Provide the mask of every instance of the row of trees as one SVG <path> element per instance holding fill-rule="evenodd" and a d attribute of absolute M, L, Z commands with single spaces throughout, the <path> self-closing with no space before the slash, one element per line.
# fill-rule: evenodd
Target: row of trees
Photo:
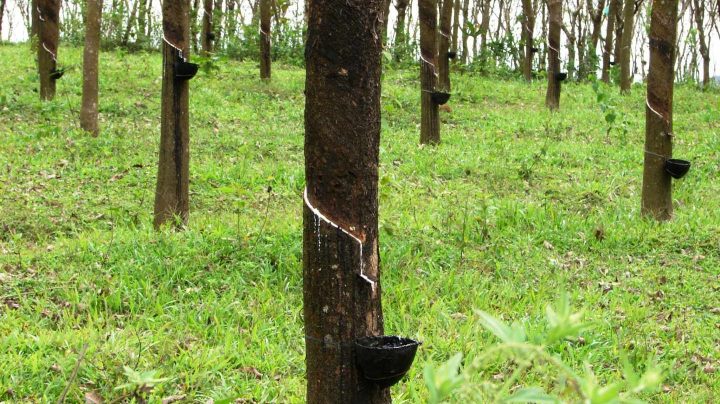
<path fill-rule="evenodd" d="M 553 52 L 544 40 L 550 33 L 550 0 L 447 0 L 438 2 L 438 12 L 445 35 L 440 39 L 447 38 L 449 50 L 458 53 L 458 62 L 480 69 L 494 71 L 517 71 L 529 79 L 538 71 L 546 71 L 547 54 Z M 619 69 L 617 80 L 627 87 L 634 77 L 647 77 L 649 22 L 651 0 L 570 0 L 563 3 L 560 28 L 564 39 L 559 50 L 570 79 L 584 79 L 591 74 L 598 74 L 605 81 L 610 81 L 614 65 Z M 190 12 L 191 47 L 195 53 L 219 52 L 240 57 L 253 57 L 268 50 L 261 45 L 273 38 L 275 55 L 301 64 L 307 8 L 303 0 L 192 0 Z M 711 49 L 720 36 L 718 18 L 719 0 L 682 0 L 678 12 L 677 65 L 677 79 L 698 81 L 706 85 L 710 83 L 712 70 Z M 160 0 L 111 0 L 103 5 L 105 18 L 101 27 L 103 46 L 156 47 L 160 44 L 161 21 L 157 16 Z M 417 45 L 420 41 L 421 18 L 412 0 L 384 0 L 383 34 L 387 36 L 386 47 L 391 50 L 396 61 L 410 61 L 417 56 Z M 80 44 L 83 38 L 86 2 L 82 0 L 65 0 L 62 12 L 64 39 Z M 24 28 L 32 27 L 32 0 L 18 0 L 15 6 L 22 17 Z M 268 29 L 272 21 L 274 32 L 257 29 L 260 19 Z M 256 40 L 260 35 L 269 38 L 261 42 Z M 0 12 L 0 26 L 4 22 Z"/>
<path fill-rule="evenodd" d="M 381 59 L 388 3 L 383 0 L 311 0 L 307 11 L 305 135 L 304 252 L 304 308 L 309 402 L 354 402 L 389 403 L 389 390 L 362 378 L 355 365 L 355 339 L 383 333 L 378 238 L 378 167 L 380 132 Z M 194 73 L 188 59 L 193 41 L 190 0 L 164 0 L 162 10 L 162 36 L 163 69 L 160 149 L 155 205 L 155 227 L 171 223 L 183 228 L 189 217 L 189 79 Z M 646 109 L 646 135 L 642 206 L 643 213 L 662 221 L 672 217 L 671 180 L 663 165 L 672 155 L 672 99 L 677 49 L 678 0 L 653 0 L 649 31 L 649 70 Z M 452 17 L 460 15 L 456 0 L 418 0 L 421 113 L 421 143 L 440 142 L 438 108 L 450 96 L 449 61 L 459 49 L 453 47 Z M 52 99 L 55 80 L 63 74 L 57 68 L 60 10 L 60 0 L 35 0 L 32 14 L 42 99 Z M 96 0 L 86 0 L 82 127 L 97 135 L 98 57 L 102 27 L 102 5 Z M 548 0 L 546 58 L 548 88 L 546 103 L 550 109 L 559 109 L 560 85 L 564 72 L 560 71 L 560 39 L 564 29 L 563 0 Z M 272 2 L 260 0 L 259 39 L 264 50 L 261 77 L 269 80 L 269 43 Z M 211 53 L 217 38 L 209 9 L 203 31 L 202 52 Z M 524 48 L 528 58 L 538 52 L 534 46 Z"/>

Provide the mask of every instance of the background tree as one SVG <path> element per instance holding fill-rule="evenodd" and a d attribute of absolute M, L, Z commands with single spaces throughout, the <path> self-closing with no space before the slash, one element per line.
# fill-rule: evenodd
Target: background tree
<path fill-rule="evenodd" d="M 633 79 L 633 73 L 631 68 L 632 48 L 632 44 L 634 28 L 634 20 L 635 4 L 634 0 L 625 0 L 623 15 L 623 31 L 621 39 L 620 62 L 620 86 L 621 92 L 626 93 L 630 90 Z"/>
<path fill-rule="evenodd" d="M 452 39 L 451 35 L 451 31 L 453 4 L 454 0 L 443 0 L 441 8 L 439 29 L 438 32 L 438 71 L 439 73 L 438 88 L 448 92 L 451 90 L 450 73 L 450 60 L 448 56 Z"/>
<path fill-rule="evenodd" d="M 270 80 L 271 76 L 271 3 L 270 5 L 271 0 L 260 0 L 260 76 L 262 80 Z"/>
<path fill-rule="evenodd" d="M 421 132 L 420 143 L 425 144 L 436 144 L 440 142 L 440 125 L 438 104 L 433 101 L 432 93 L 436 90 L 438 77 L 437 44 L 437 0 L 418 0 L 419 10 L 420 42 L 421 86 Z"/>
<path fill-rule="evenodd" d="M 404 55 L 407 46 L 406 19 L 407 9 L 410 3 L 410 0 L 396 0 L 395 6 L 397 13 L 395 29 L 395 52 L 394 56 L 396 61 L 399 61 Z"/>
<path fill-rule="evenodd" d="M 176 80 L 176 61 L 189 56 L 190 39 L 189 24 L 189 0 L 163 1 L 163 68 L 160 152 L 154 211 L 154 226 L 158 227 L 177 218 L 182 226 L 186 224 L 189 216 L 189 118 L 188 114 L 189 96 L 189 82 L 185 80 Z"/>
<path fill-rule="evenodd" d="M 57 74 L 57 59 L 59 36 L 59 28 L 60 0 L 37 0 L 37 25 L 38 45 L 37 49 L 38 61 L 38 69 L 40 81 L 40 96 L 42 100 L 51 100 L 55 97 Z"/>
<path fill-rule="evenodd" d="M 94 136 L 98 136 L 99 132 L 98 117 L 98 64 L 100 45 L 100 31 L 102 7 L 102 0 L 86 0 L 86 19 L 85 23 L 86 29 L 83 63 L 83 81 L 82 104 L 80 114 L 80 123 L 82 128 L 90 133 Z"/>
<path fill-rule="evenodd" d="M 615 24 L 616 20 L 615 16 L 621 0 L 609 0 L 608 15 L 606 29 L 606 35 L 603 50 L 602 68 L 601 75 L 601 80 L 607 83 L 610 83 L 610 75 L 611 61 L 613 61 L 613 52 L 614 38 Z"/>
<path fill-rule="evenodd" d="M 202 30 L 201 37 L 202 55 L 207 56 L 213 52 L 213 43 L 215 36 L 213 25 L 214 25 L 213 14 L 213 7 L 214 5 L 213 0 L 203 0 L 202 19 Z"/>
<path fill-rule="evenodd" d="M 707 88 L 710 84 L 710 55 L 705 26 L 705 20 L 706 0 L 693 0 L 693 9 L 694 19 L 697 30 L 700 54 L 701 54 L 703 62 L 703 75 L 702 82 L 703 88 Z"/>
<path fill-rule="evenodd" d="M 521 33 L 521 44 L 523 48 L 522 71 L 524 77 L 526 81 L 531 81 L 533 76 L 532 73 L 533 61 L 535 53 L 534 40 L 534 32 L 537 8 L 538 4 L 537 0 L 522 0 Z"/>
<path fill-rule="evenodd" d="M 355 365 L 354 343 L 357 338 L 383 334 L 378 243 L 378 179 L 380 120 L 380 95 L 383 0 L 310 0 L 306 55 L 305 154 L 305 171 L 307 187 L 305 193 L 303 246 L 304 314 L 306 341 L 307 403 L 390 403 L 389 390 L 366 384 L 361 378 Z"/>
<path fill-rule="evenodd" d="M 548 7 L 549 29 L 547 42 L 548 44 L 548 60 L 547 77 L 548 83 L 546 97 L 546 105 L 551 110 L 555 110 L 559 108 L 561 83 L 558 76 L 560 72 L 560 56 L 559 52 L 560 46 L 560 38 L 562 22 L 562 0 L 547 0 Z"/>
<path fill-rule="evenodd" d="M 674 66 L 676 47 L 678 0 L 655 0 L 653 4 L 650 27 L 650 63 L 647 88 L 646 113 L 646 131 L 642 201 L 642 214 L 660 220 L 669 220 L 672 216 L 671 176 L 664 170 L 665 160 L 672 157 L 672 144 L 673 122 L 672 110 L 674 79 Z"/>
<path fill-rule="evenodd" d="M 6 3 L 6 0 L 0 0 L 0 34 L 2 33 L 3 21 L 4 12 Z M 2 39 L 0 36 L 0 40 Z"/>

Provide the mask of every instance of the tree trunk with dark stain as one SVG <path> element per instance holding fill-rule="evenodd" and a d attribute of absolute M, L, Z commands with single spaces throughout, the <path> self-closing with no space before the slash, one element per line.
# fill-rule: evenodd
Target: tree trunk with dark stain
<path fill-rule="evenodd" d="M 307 391 L 307 403 L 390 403 L 389 389 L 381 389 L 364 381 L 356 367 L 354 343 L 358 338 L 383 334 L 378 241 L 378 178 L 380 123 L 380 96 L 383 0 L 311 0 L 306 54 L 305 161 L 307 186 L 304 197 L 303 269 Z"/>
<path fill-rule="evenodd" d="M 623 13 L 623 31 L 621 43 L 621 49 L 620 54 L 621 58 L 620 63 L 620 88 L 622 93 L 627 93 L 630 91 L 633 79 L 632 76 L 631 64 L 632 50 L 632 43 L 634 28 L 633 19 L 634 21 L 634 0 L 625 0 L 625 3 Z"/>
<path fill-rule="evenodd" d="M 271 7 L 270 0 L 260 0 L 260 76 L 262 80 L 267 81 L 271 80 Z"/>
<path fill-rule="evenodd" d="M 447 57 L 450 50 L 451 40 L 451 28 L 453 4 L 454 0 L 444 0 L 441 9 L 438 42 L 438 63 L 439 77 L 438 88 L 444 90 L 442 91 L 450 92 L 451 88 L 450 75 L 450 59 Z"/>
<path fill-rule="evenodd" d="M 535 13 L 536 11 L 533 6 L 532 0 L 522 0 L 522 12 L 523 10 L 521 25 L 521 37 L 522 45 L 524 49 L 522 63 L 522 68 L 523 76 L 527 82 L 532 81 L 532 69 L 534 54 L 534 40 L 533 35 L 535 23 Z"/>
<path fill-rule="evenodd" d="M 100 28 L 101 22 L 102 0 L 86 0 L 86 6 L 87 14 L 85 22 L 86 26 L 84 51 L 83 60 L 83 81 L 82 104 L 80 114 L 80 121 L 81 127 L 95 137 L 99 135 L 98 114 L 98 68 L 100 44 Z"/>
<path fill-rule="evenodd" d="M 560 72 L 560 60 L 559 56 L 561 28 L 562 24 L 562 0 L 548 0 L 548 17 L 549 21 L 548 38 L 548 62 L 547 74 L 548 84 L 546 96 L 546 105 L 551 110 L 557 110 L 560 105 L 560 101 L 561 83 L 557 76 Z"/>
<path fill-rule="evenodd" d="M 215 38 L 215 35 L 213 27 L 213 0 L 203 0 L 202 21 L 202 27 L 201 40 L 202 54 L 207 57 L 209 55 L 213 52 L 213 42 Z"/>
<path fill-rule="evenodd" d="M 440 142 L 440 131 L 439 106 L 432 100 L 432 94 L 436 89 L 438 79 L 437 42 L 437 0 L 419 0 L 419 5 L 420 45 L 421 83 L 421 131 L 420 144 L 436 144 Z"/>
<path fill-rule="evenodd" d="M 672 111 L 674 79 L 674 64 L 676 48 L 678 0 L 655 0 L 653 4 L 650 27 L 650 63 L 647 88 L 646 113 L 646 132 L 642 197 L 642 215 L 663 221 L 671 219 L 673 211 L 671 191 L 672 187 L 670 175 L 664 170 L 665 160 L 672 157 L 673 116 Z"/>
<path fill-rule="evenodd" d="M 189 0 L 163 1 L 163 33 L 169 43 L 163 42 L 163 69 L 160 153 L 154 212 L 154 224 L 156 228 L 177 219 L 176 225 L 182 226 L 186 224 L 189 216 L 189 116 L 188 112 L 189 98 L 189 81 L 175 79 L 175 63 L 182 57 L 188 58 L 190 43 L 189 20 Z"/>
<path fill-rule="evenodd" d="M 38 67 L 40 82 L 40 96 L 42 100 L 53 100 L 56 90 L 56 79 L 51 77 L 51 73 L 57 69 L 57 59 L 59 36 L 59 24 L 60 0 L 37 0 L 38 36 L 38 45 L 37 49 L 38 61 Z"/>
<path fill-rule="evenodd" d="M 615 31 L 615 17 L 620 0 L 609 0 L 609 5 L 606 30 L 606 34 L 603 53 L 602 67 L 601 80 L 606 83 L 610 83 L 610 73 L 611 63 L 613 56 L 613 48 L 614 40 L 613 36 Z"/>
<path fill-rule="evenodd" d="M 620 67 L 621 59 L 622 40 L 624 23 L 623 18 L 623 0 L 618 0 L 617 10 L 615 16 L 615 32 L 614 53 L 614 59 L 616 66 Z"/>

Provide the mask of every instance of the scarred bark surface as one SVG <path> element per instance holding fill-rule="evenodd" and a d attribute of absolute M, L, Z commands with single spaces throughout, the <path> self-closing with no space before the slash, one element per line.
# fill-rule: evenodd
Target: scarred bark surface
<path fill-rule="evenodd" d="M 270 0 L 260 0 L 260 48 L 261 52 L 260 59 L 260 76 L 262 80 L 270 80 L 271 76 L 271 5 Z"/>
<path fill-rule="evenodd" d="M 186 58 L 189 54 L 190 37 L 189 26 L 189 0 L 163 1 L 163 32 L 165 37 L 171 44 L 163 42 L 163 69 L 160 152 L 154 212 L 154 224 L 156 228 L 179 217 L 181 226 L 187 223 L 189 212 L 189 118 L 188 114 L 189 94 L 189 81 L 175 79 L 175 63 L 178 59 L 179 52 L 175 47 L 180 49 Z"/>
<path fill-rule="evenodd" d="M 38 39 L 38 64 L 40 83 L 40 96 L 42 100 L 53 100 L 56 90 L 56 80 L 50 77 L 51 72 L 57 68 L 57 59 L 59 36 L 59 26 L 60 0 L 37 0 L 37 11 L 38 27 L 37 31 Z"/>
<path fill-rule="evenodd" d="M 560 38 L 562 23 L 562 0 L 548 0 L 548 16 L 549 20 L 548 39 L 548 62 L 547 75 L 548 83 L 546 97 L 546 105 L 551 110 L 555 110 L 559 108 L 560 102 L 560 95 L 561 85 L 559 80 L 555 77 L 560 71 L 560 60 L 559 56 L 560 42 Z"/>
<path fill-rule="evenodd" d="M 390 403 L 389 391 L 364 382 L 356 368 L 354 343 L 357 338 L 383 334 L 378 241 L 378 169 L 380 126 L 380 90 L 383 0 L 310 0 L 306 51 L 305 160 L 307 186 L 303 215 L 304 224 L 303 243 L 304 314 L 306 341 L 307 403 Z"/>
<path fill-rule="evenodd" d="M 98 136 L 99 131 L 98 120 L 98 67 L 100 43 L 100 30 L 101 20 L 102 0 L 87 0 L 86 7 L 87 12 L 86 23 L 86 29 L 83 62 L 83 81 L 82 104 L 80 114 L 80 123 L 82 128 L 94 136 Z"/>
<path fill-rule="evenodd" d="M 655 0 L 652 10 L 650 30 L 650 63 L 647 88 L 646 119 L 646 131 L 642 201 L 642 214 L 660 220 L 669 220 L 672 216 L 671 176 L 664 170 L 665 158 L 672 158 L 672 141 L 673 119 L 672 114 L 674 71 L 674 64 L 676 48 L 678 0 Z"/>
<path fill-rule="evenodd" d="M 438 80 L 437 35 L 437 0 L 419 0 L 420 47 L 421 81 L 421 134 L 420 143 L 425 144 L 436 144 L 440 142 L 440 126 L 438 105 L 432 101 L 432 93 L 436 88 Z"/>

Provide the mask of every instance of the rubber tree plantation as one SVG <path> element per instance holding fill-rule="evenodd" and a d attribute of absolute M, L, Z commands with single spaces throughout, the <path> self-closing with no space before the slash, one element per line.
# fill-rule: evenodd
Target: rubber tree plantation
<path fill-rule="evenodd" d="M 253 0 L 0 0 L 0 349 L 0 403 L 439 403 L 715 403 L 720 395 L 720 355 L 718 348 L 720 257 L 720 68 L 720 2 L 713 0 Z"/>

